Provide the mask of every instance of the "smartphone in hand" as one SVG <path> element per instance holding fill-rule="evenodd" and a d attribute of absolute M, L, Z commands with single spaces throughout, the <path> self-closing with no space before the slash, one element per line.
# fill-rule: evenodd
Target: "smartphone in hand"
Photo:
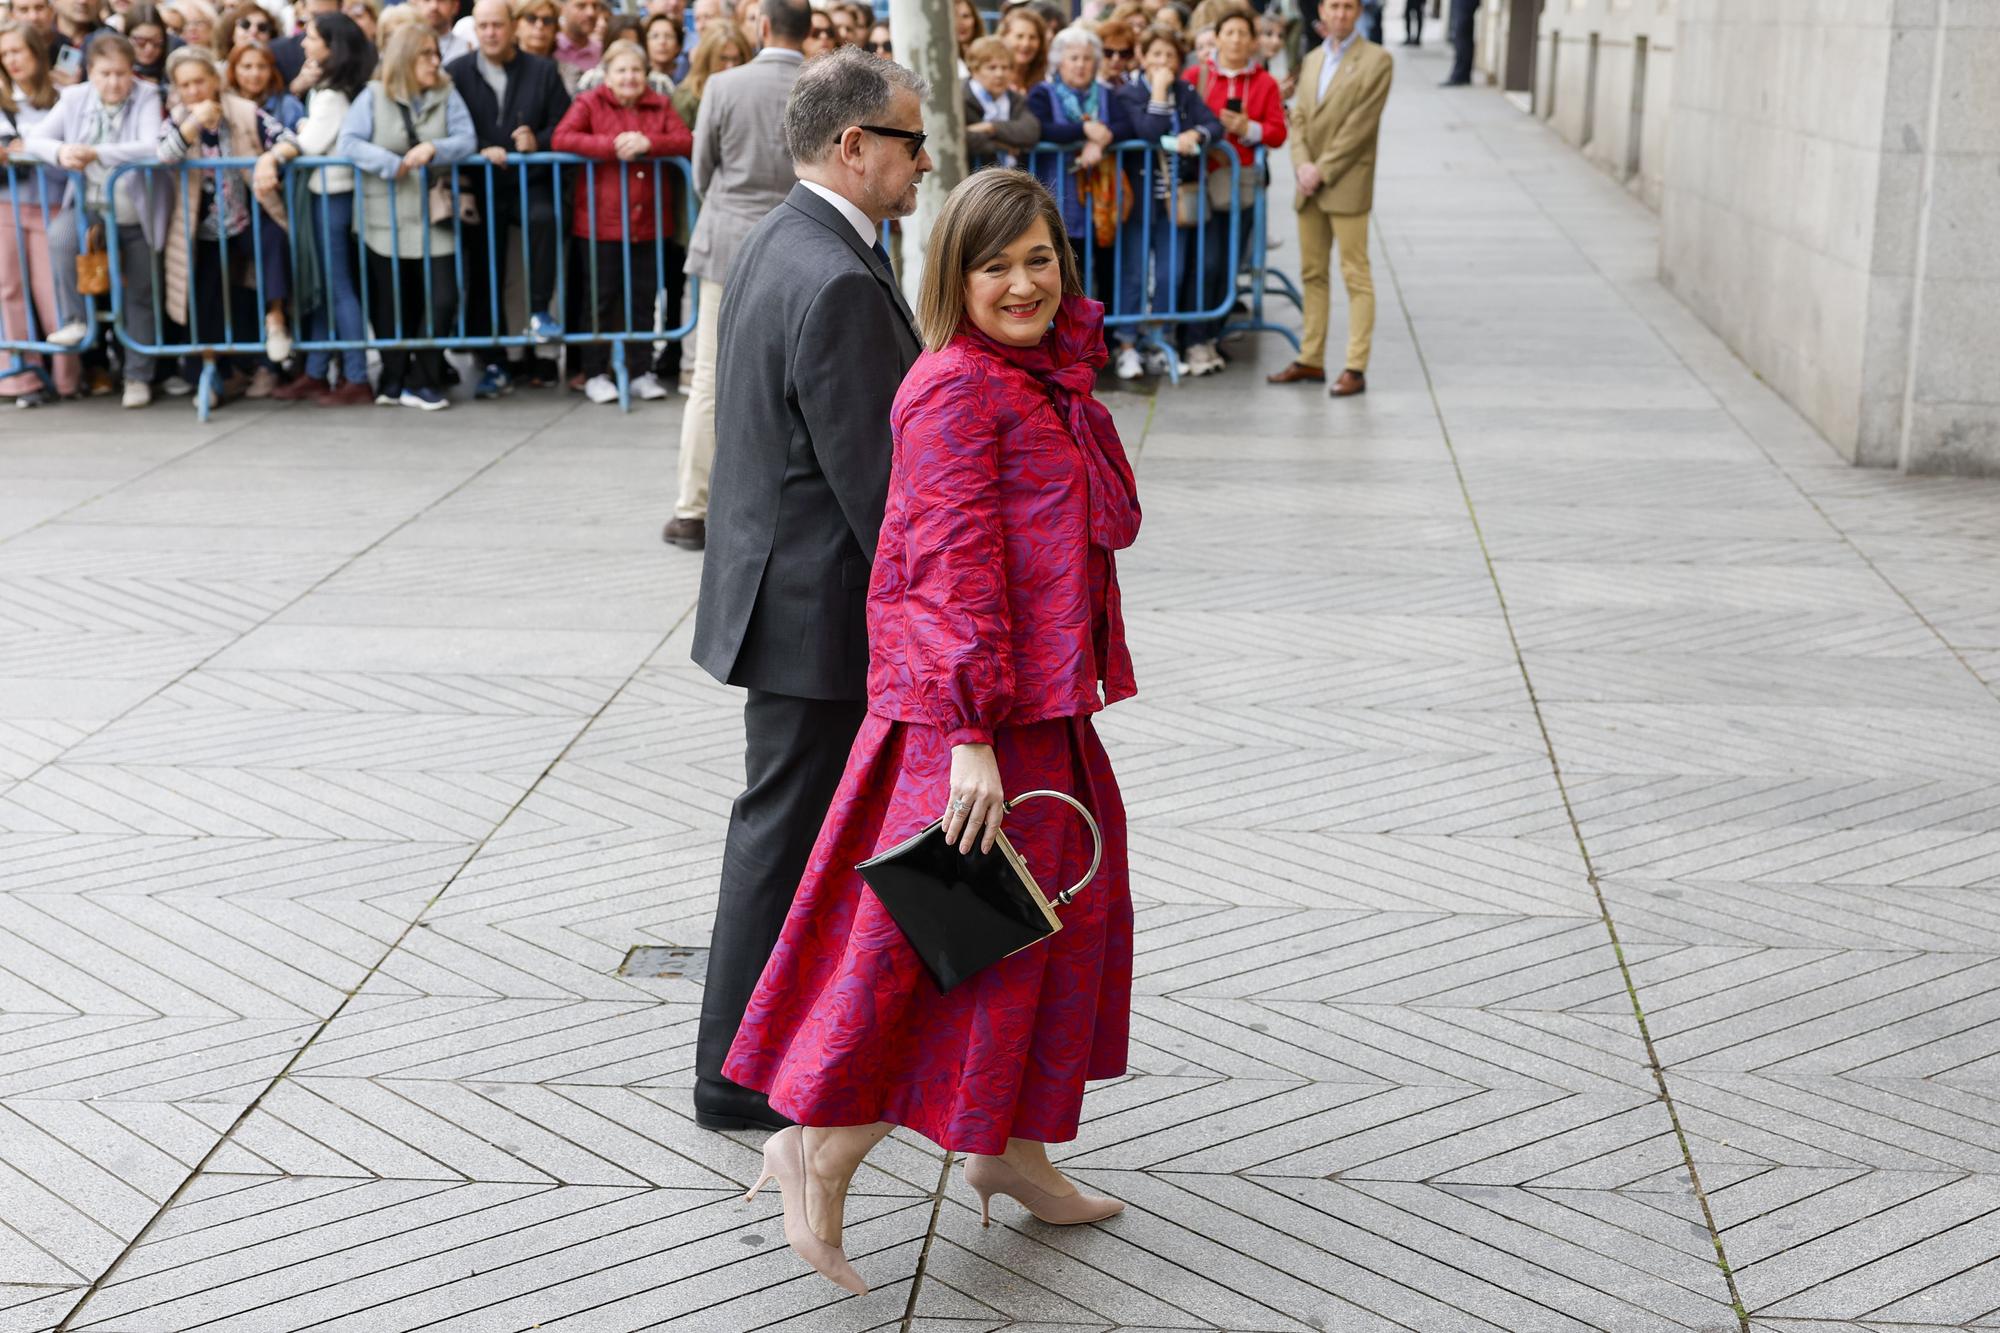
<path fill-rule="evenodd" d="M 70 76 L 76 76 L 81 74 L 84 62 L 84 54 L 82 48 L 76 45 L 65 45 L 57 55 L 53 63 L 53 69 Z"/>
<path fill-rule="evenodd" d="M 1243 101 L 1241 97 L 1231 97 L 1225 100 L 1225 109 L 1233 113 L 1241 113 L 1243 109 Z"/>

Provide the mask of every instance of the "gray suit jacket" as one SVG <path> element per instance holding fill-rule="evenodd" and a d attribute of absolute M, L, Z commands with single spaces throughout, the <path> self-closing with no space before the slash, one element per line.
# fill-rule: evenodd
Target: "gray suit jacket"
<path fill-rule="evenodd" d="M 723 284 L 746 234 L 787 196 L 796 180 L 782 130 L 785 108 L 802 62 L 797 52 L 770 47 L 746 65 L 714 75 L 704 89 L 693 132 L 694 141 L 690 165 L 701 205 L 688 245 L 685 272 L 704 280 Z"/>
<path fill-rule="evenodd" d="M 885 508 L 891 453 L 889 413 L 900 384 L 922 348 L 912 318 L 889 270 L 833 206 L 800 184 L 746 236 L 726 288 L 717 333 L 716 443 L 693 659 L 724 683 L 810 699 L 865 699 L 868 655 L 865 607 L 870 568 Z"/>

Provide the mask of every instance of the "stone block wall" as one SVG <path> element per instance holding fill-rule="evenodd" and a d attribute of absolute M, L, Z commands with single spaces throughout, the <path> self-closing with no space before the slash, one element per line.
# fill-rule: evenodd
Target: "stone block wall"
<path fill-rule="evenodd" d="M 2000 472 L 2000 247 L 2000 43 L 2000 4 L 1979 0 L 1682 0 L 1662 202 L 1662 278 L 1854 462 L 1919 471 Z"/>

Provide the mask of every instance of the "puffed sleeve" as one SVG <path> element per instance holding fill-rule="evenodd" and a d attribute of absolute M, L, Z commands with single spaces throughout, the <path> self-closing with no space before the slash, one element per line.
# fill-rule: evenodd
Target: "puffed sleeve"
<path fill-rule="evenodd" d="M 950 745 L 988 743 L 1011 708 L 1014 680 L 1009 634 L 1003 522 L 999 496 L 1000 428 L 989 398 L 974 379 L 963 373 L 944 376 L 901 404 L 896 441 L 897 467 L 906 513 L 904 615 L 909 662 L 923 709 Z"/>

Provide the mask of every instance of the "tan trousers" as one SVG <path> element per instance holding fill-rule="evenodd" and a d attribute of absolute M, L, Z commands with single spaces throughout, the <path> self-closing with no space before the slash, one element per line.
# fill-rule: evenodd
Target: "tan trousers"
<path fill-rule="evenodd" d="M 678 491 L 675 512 L 677 518 L 705 520 L 709 497 L 710 475 L 715 447 L 715 393 L 720 314 L 724 284 L 703 279 L 699 283 L 698 309 L 689 396 L 684 408 L 680 444 Z"/>
<path fill-rule="evenodd" d="M 1348 340 L 1344 368 L 1365 372 L 1369 361 L 1375 312 L 1375 298 L 1367 249 L 1370 214 L 1331 215 L 1314 206 L 1298 211 L 1304 333 L 1298 361 L 1307 366 L 1324 367 L 1330 300 L 1330 257 L 1337 244 L 1341 274 L 1348 298 Z"/>

